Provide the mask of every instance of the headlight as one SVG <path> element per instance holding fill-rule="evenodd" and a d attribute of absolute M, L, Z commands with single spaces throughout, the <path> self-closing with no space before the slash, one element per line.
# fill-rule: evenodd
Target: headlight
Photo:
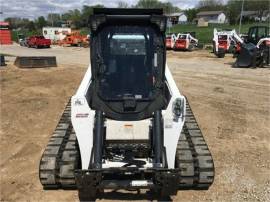
<path fill-rule="evenodd" d="M 172 107 L 175 122 L 176 121 L 178 121 L 179 117 L 182 117 L 183 116 L 184 100 L 179 98 L 178 98 L 173 102 L 173 107 Z"/>

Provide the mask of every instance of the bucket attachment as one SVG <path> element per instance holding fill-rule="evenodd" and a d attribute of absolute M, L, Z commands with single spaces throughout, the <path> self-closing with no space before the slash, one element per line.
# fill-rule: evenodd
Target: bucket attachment
<path fill-rule="evenodd" d="M 255 45 L 251 43 L 247 43 L 249 44 L 244 44 L 242 45 L 240 53 L 237 58 L 236 62 L 236 66 L 239 67 L 256 67 L 257 49 Z"/>
<path fill-rule="evenodd" d="M 56 58 L 55 56 L 46 57 L 42 56 L 32 56 L 30 57 L 16 57 L 16 59 L 14 63 L 17 67 L 24 68 L 36 68 L 53 67 L 57 67 Z"/>

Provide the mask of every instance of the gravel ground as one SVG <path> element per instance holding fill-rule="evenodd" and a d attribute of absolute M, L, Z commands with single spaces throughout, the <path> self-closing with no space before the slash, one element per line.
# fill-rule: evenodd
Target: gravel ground
<path fill-rule="evenodd" d="M 234 60 L 230 54 L 223 59 L 215 58 L 212 54 L 206 51 L 182 52 L 175 52 L 169 51 L 167 59 L 170 68 L 181 92 L 187 96 L 199 124 L 214 158 L 216 172 L 214 184 L 206 191 L 179 191 L 177 196 L 173 196 L 170 200 L 179 201 L 270 201 L 270 104 L 270 68 L 244 69 L 230 68 Z M 14 45 L 10 46 L 1 46 L 1 52 L 18 56 L 57 56 L 58 68 L 34 69 L 19 69 L 13 65 L 14 57 L 7 57 L 7 66 L 0 69 L 1 79 L 1 140 L 0 144 L 1 158 L 1 201 L 78 201 L 77 191 L 43 191 L 38 178 L 38 166 L 41 155 L 51 135 L 68 99 L 76 91 L 89 63 L 89 50 L 84 48 L 56 47 L 49 49 L 31 49 Z M 104 195 L 99 201 L 114 201 L 118 200 L 125 201 L 133 200 L 140 201 L 148 201 L 147 194 L 138 195 L 132 192 L 112 192 Z"/>

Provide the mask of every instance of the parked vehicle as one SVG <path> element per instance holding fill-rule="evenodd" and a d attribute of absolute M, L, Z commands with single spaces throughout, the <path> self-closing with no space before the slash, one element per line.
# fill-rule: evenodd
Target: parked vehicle
<path fill-rule="evenodd" d="M 33 36 L 29 37 L 26 41 L 27 45 L 27 47 L 31 48 L 29 47 L 39 48 L 43 47 L 50 48 L 51 42 L 51 40 L 49 39 L 45 39 L 44 36 Z"/>
<path fill-rule="evenodd" d="M 219 58 L 224 58 L 226 53 L 232 53 L 237 54 L 239 53 L 241 48 L 241 44 L 244 42 L 243 37 L 236 32 L 235 29 L 231 30 L 219 30 L 219 31 L 215 28 L 214 27 L 213 38 L 213 53 Z"/>
<path fill-rule="evenodd" d="M 247 35 L 239 34 L 234 30 L 217 31 L 217 29 L 214 29 L 213 46 L 213 51 L 216 56 L 220 58 L 224 58 L 226 53 L 233 53 L 237 59 L 234 65 L 236 67 L 255 67 L 259 66 L 261 67 L 270 65 L 270 56 L 269 54 L 270 50 L 270 46 L 269 27 L 265 26 L 254 26 L 250 27 Z"/>
<path fill-rule="evenodd" d="M 176 38 L 176 35 L 172 33 L 168 33 L 167 35 L 166 33 L 166 49 L 173 49 Z"/>
<path fill-rule="evenodd" d="M 19 45 L 22 46 L 27 46 L 26 39 L 19 39 Z"/>
<path fill-rule="evenodd" d="M 25 46 L 26 48 L 27 44 L 28 36 L 27 39 L 24 35 L 20 34 L 18 36 L 18 42 L 20 46 Z"/>
<path fill-rule="evenodd" d="M 183 33 L 178 33 L 178 34 L 175 41 L 173 49 L 176 50 L 186 50 L 191 51 L 196 47 L 198 46 L 198 39 L 194 38 L 190 33 L 182 34 Z"/>
<path fill-rule="evenodd" d="M 249 28 L 248 34 L 245 40 L 241 42 L 240 46 L 241 46 L 240 52 L 236 55 L 237 59 L 234 65 L 236 67 L 259 67 L 270 66 L 270 42 L 269 27 L 267 26 L 254 26 Z"/>
<path fill-rule="evenodd" d="M 62 40 L 59 41 L 58 44 L 61 45 L 78 46 L 89 47 L 89 37 L 86 36 L 88 35 L 81 35 L 79 31 L 75 31 L 71 33 L 66 35 L 66 37 Z"/>
<path fill-rule="evenodd" d="M 17 34 L 17 41 L 21 46 L 25 45 L 23 43 L 25 40 L 25 36 L 22 34 Z"/>

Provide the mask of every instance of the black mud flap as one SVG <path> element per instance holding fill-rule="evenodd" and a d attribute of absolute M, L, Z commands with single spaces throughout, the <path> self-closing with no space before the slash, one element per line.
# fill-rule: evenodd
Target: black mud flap
<path fill-rule="evenodd" d="M 254 44 L 250 43 L 246 44 L 244 44 L 241 46 L 241 50 L 239 56 L 238 54 L 236 62 L 235 66 L 238 67 L 256 67 L 257 47 L 256 49 L 256 46 Z"/>
<path fill-rule="evenodd" d="M 55 56 L 46 57 L 40 56 L 23 57 L 19 56 L 21 57 L 16 57 L 16 59 L 14 63 L 17 67 L 24 68 L 38 68 L 53 67 L 57 67 L 56 58 Z"/>

